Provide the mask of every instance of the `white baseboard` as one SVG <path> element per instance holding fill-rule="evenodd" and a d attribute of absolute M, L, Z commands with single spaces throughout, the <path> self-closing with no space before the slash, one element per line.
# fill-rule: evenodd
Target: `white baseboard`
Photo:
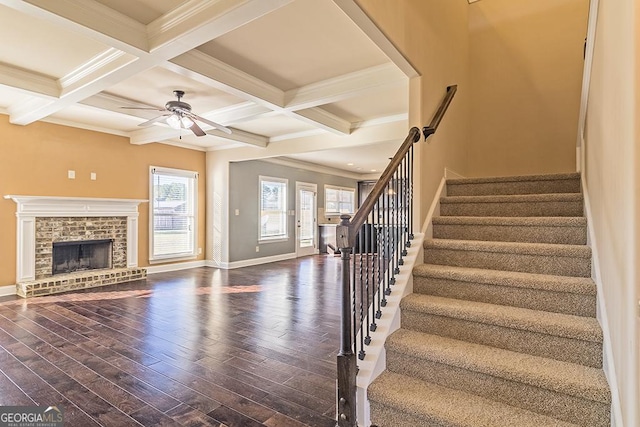
<path fill-rule="evenodd" d="M 200 260 L 198 261 L 182 262 L 144 267 L 147 271 L 147 274 L 154 274 L 166 272 L 184 270 L 194 268 L 202 267 L 207 265 L 205 260 Z"/>
<path fill-rule="evenodd" d="M 588 239 L 588 244 L 591 248 L 592 252 L 592 278 L 596 285 L 597 289 L 597 318 L 603 332 L 603 370 L 608 381 L 611 393 L 611 426 L 623 427 L 622 413 L 612 346 L 610 329 L 604 296 L 603 284 L 601 280 L 598 249 L 596 237 L 593 228 L 589 194 L 584 173 L 581 179 L 585 215 L 587 219 Z"/>
<path fill-rule="evenodd" d="M 251 259 L 231 262 L 224 262 L 214 266 L 224 269 L 232 269 L 251 266 L 258 265 L 280 261 L 292 259 L 296 259 L 296 253 L 289 253 L 285 254 Z"/>
<path fill-rule="evenodd" d="M 16 295 L 16 285 L 9 285 L 5 286 L 0 286 L 0 297 L 14 295 Z"/>
<path fill-rule="evenodd" d="M 440 198 L 446 196 L 446 169 L 445 171 L 445 177 L 442 178 L 439 186 L 434 197 L 431 204 L 421 231 L 425 236 L 425 238 L 432 238 L 433 234 L 432 229 L 432 218 L 440 214 Z"/>

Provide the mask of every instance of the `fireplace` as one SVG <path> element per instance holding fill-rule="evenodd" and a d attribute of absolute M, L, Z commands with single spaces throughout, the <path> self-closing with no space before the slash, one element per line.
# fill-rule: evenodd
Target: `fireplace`
<path fill-rule="evenodd" d="M 146 278 L 146 268 L 138 268 L 138 204 L 147 200 L 68 197 L 5 195 L 4 198 L 16 201 L 17 234 L 16 294 L 23 297 L 38 296 L 127 282 Z"/>
<path fill-rule="evenodd" d="M 113 239 L 102 239 L 98 240 L 69 241 L 59 242 L 53 242 L 52 261 L 52 275 L 71 273 L 81 271 L 112 268 L 113 260 Z"/>

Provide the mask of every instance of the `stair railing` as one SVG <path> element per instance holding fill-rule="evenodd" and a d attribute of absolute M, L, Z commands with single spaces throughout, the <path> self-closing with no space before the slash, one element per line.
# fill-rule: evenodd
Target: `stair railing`
<path fill-rule="evenodd" d="M 386 297 L 390 294 L 413 238 L 413 145 L 421 139 L 421 132 L 417 127 L 413 127 L 364 202 L 352 218 L 348 215 L 341 215 L 341 221 L 337 228 L 336 246 L 341 253 L 342 268 L 341 285 L 341 334 L 340 349 L 337 358 L 337 427 L 357 427 L 356 412 L 356 389 L 357 359 L 363 360 L 366 353 L 365 347 L 371 342 L 371 333 L 377 329 L 376 319 L 381 318 L 383 308 L 387 303 Z M 425 140 L 436 131 L 456 92 L 457 86 L 448 86 L 446 94 L 429 125 L 422 129 Z"/>

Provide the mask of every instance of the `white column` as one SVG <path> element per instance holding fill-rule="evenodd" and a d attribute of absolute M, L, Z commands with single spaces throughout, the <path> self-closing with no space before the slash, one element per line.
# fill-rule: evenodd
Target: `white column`
<path fill-rule="evenodd" d="M 36 239 L 35 232 L 35 217 L 31 216 L 17 216 L 17 265 L 16 274 L 18 283 L 35 279 L 35 243 Z"/>
<path fill-rule="evenodd" d="M 135 215 L 131 214 L 127 216 L 127 268 L 138 267 L 138 214 L 136 213 Z"/>

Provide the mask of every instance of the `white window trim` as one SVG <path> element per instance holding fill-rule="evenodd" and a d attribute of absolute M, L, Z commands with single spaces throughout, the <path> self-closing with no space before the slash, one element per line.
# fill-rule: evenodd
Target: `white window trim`
<path fill-rule="evenodd" d="M 335 212 L 328 212 L 326 208 L 327 204 L 327 189 L 342 191 L 348 191 L 353 193 L 353 207 L 352 212 L 346 213 L 350 215 L 355 215 L 356 205 L 356 196 L 357 196 L 355 188 L 338 186 L 334 185 L 326 184 L 324 186 L 324 206 L 325 210 L 324 215 L 327 217 L 337 217 L 345 213 Z"/>
<path fill-rule="evenodd" d="M 197 258 L 198 235 L 198 180 L 199 176 L 198 172 L 193 171 L 155 166 L 150 166 L 149 171 L 149 251 L 149 264 L 155 264 L 174 261 L 179 261 L 192 260 Z M 170 175 L 191 178 L 195 179 L 193 195 L 193 245 L 191 253 L 184 253 L 172 255 L 160 256 L 153 256 L 154 240 L 154 189 L 153 176 L 155 172 L 165 175 Z"/>
<path fill-rule="evenodd" d="M 286 242 L 289 241 L 288 206 L 289 180 L 285 178 L 281 178 L 268 176 L 259 175 L 258 192 L 259 203 L 258 204 L 258 244 Z M 284 183 L 286 187 L 285 200 L 285 236 L 263 237 L 261 236 L 262 228 L 261 220 L 262 210 L 262 183 L 263 181 Z"/>

